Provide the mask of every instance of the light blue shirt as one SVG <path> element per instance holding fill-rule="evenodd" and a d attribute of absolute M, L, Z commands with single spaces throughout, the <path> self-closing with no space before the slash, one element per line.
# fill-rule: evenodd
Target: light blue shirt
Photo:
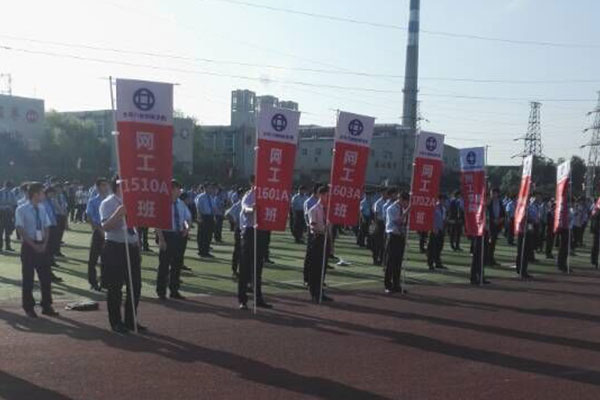
<path fill-rule="evenodd" d="M 223 216 L 225 211 L 226 196 L 226 192 L 222 192 L 212 197 L 213 204 L 214 214 L 218 216 Z"/>
<path fill-rule="evenodd" d="M 296 212 L 297 211 L 304 211 L 304 203 L 307 199 L 306 195 L 300 193 L 296 193 L 292 198 L 291 202 L 292 210 Z"/>
<path fill-rule="evenodd" d="M 309 224 L 308 213 L 311 208 L 315 206 L 318 201 L 317 197 L 313 195 L 311 195 L 304 203 L 303 208 L 304 206 L 304 212 L 305 220 L 307 225 Z"/>
<path fill-rule="evenodd" d="M 530 203 L 527 211 L 528 215 L 528 221 L 532 223 L 539 223 L 540 214 L 539 210 L 539 206 L 535 202 L 531 202 L 533 203 Z"/>
<path fill-rule="evenodd" d="M 243 197 L 241 202 L 240 223 L 240 228 L 243 230 L 247 228 L 253 228 L 255 224 L 255 214 L 254 210 L 255 204 L 255 199 L 254 190 L 249 190 Z"/>
<path fill-rule="evenodd" d="M 507 215 L 509 218 L 513 218 L 515 214 L 515 202 L 514 200 L 510 200 L 506 203 L 505 210 L 505 211 Z"/>
<path fill-rule="evenodd" d="M 9 210 L 13 210 L 17 205 L 17 201 L 16 197 L 14 193 L 11 189 L 3 188 L 1 189 L 0 190 L 0 209 Z"/>
<path fill-rule="evenodd" d="M 104 199 L 98 195 L 97 195 L 91 198 L 90 198 L 87 204 L 86 211 L 87 216 L 94 225 L 100 226 L 101 224 L 100 212 L 99 211 L 100 205 Z"/>
<path fill-rule="evenodd" d="M 49 220 L 50 222 L 50 226 L 56 226 L 57 222 L 55 208 L 53 199 L 46 198 L 46 199 L 43 203 L 44 206 Z"/>
<path fill-rule="evenodd" d="M 434 215 L 434 220 L 433 229 L 435 233 L 438 233 L 444 229 L 444 225 L 446 216 L 446 211 L 444 207 L 442 205 L 438 204 L 435 208 Z"/>
<path fill-rule="evenodd" d="M 373 208 L 373 210 L 376 217 L 378 221 L 384 221 L 385 216 L 384 211 L 384 204 L 388 201 L 381 197 L 374 203 Z"/>
<path fill-rule="evenodd" d="M 195 202 L 196 207 L 199 214 L 204 215 L 214 215 L 214 209 L 213 200 L 209 194 L 205 192 L 203 192 L 196 197 Z"/>
<path fill-rule="evenodd" d="M 187 215 L 186 211 L 187 209 L 189 213 L 189 211 L 187 207 L 182 200 L 178 199 L 173 203 L 171 203 L 172 211 L 172 220 L 171 229 L 166 232 L 181 232 L 186 228 L 185 224 Z"/>
<path fill-rule="evenodd" d="M 110 230 L 105 230 L 105 239 L 111 241 L 119 243 L 125 243 L 126 238 L 129 245 L 138 245 L 138 238 L 137 233 L 134 229 L 130 230 L 127 230 L 125 220 L 121 219 L 116 225 L 116 227 Z M 104 223 L 112 216 L 120 205 L 122 205 L 122 200 L 114 194 L 112 194 L 102 201 L 99 209 L 101 221 Z M 125 235 L 127 232 L 127 238 Z"/>
<path fill-rule="evenodd" d="M 371 205 L 369 200 L 366 197 L 361 200 L 360 205 L 360 211 L 364 218 L 370 218 L 371 216 Z"/>
<path fill-rule="evenodd" d="M 385 221 L 386 225 L 385 229 L 387 234 L 406 234 L 406 221 L 404 217 L 405 212 L 401 206 L 398 202 L 394 202 L 387 208 Z"/>
<path fill-rule="evenodd" d="M 31 202 L 26 202 L 26 203 L 18 207 L 15 214 L 15 225 L 23 230 L 26 235 L 31 239 L 36 240 L 36 232 L 41 230 L 42 240 L 44 239 L 45 231 L 51 224 L 47 214 L 46 209 L 41 202 L 37 207 L 39 218 L 36 214 L 35 207 Z"/>
<path fill-rule="evenodd" d="M 233 222 L 235 228 L 239 229 L 240 227 L 240 216 L 242 208 L 241 201 L 238 200 L 238 201 L 233 204 L 225 213 L 225 217 L 231 218 Z"/>

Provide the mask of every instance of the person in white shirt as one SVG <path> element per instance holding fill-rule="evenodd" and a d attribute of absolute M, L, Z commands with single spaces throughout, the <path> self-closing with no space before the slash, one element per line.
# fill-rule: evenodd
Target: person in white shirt
<path fill-rule="evenodd" d="M 333 301 L 333 299 L 325 295 L 322 289 L 323 271 L 324 263 L 324 254 L 326 250 L 326 230 L 329 229 L 326 219 L 325 205 L 327 204 L 328 186 L 321 186 L 318 191 L 318 201 L 308 212 L 309 227 L 313 238 L 309 256 L 308 284 L 312 302 L 319 304 L 323 301 Z"/>

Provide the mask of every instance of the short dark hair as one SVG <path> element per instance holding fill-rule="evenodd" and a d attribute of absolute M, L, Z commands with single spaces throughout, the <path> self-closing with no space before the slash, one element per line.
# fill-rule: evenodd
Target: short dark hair
<path fill-rule="evenodd" d="M 249 183 L 252 185 L 254 185 L 255 181 L 255 176 L 256 175 L 252 174 L 249 179 Z"/>
<path fill-rule="evenodd" d="M 387 189 L 387 194 L 388 196 L 392 196 L 396 194 L 397 193 L 397 189 L 394 187 L 389 187 L 391 188 Z"/>
<path fill-rule="evenodd" d="M 318 190 L 318 194 L 325 194 L 329 192 L 329 188 L 328 185 L 322 185 Z"/>
<path fill-rule="evenodd" d="M 95 186 L 98 187 L 105 183 L 108 183 L 108 179 L 107 179 L 103 177 L 98 177 L 95 182 Z"/>
<path fill-rule="evenodd" d="M 30 182 L 27 186 L 27 194 L 29 199 L 31 199 L 34 195 L 39 193 L 43 191 L 43 186 L 41 183 L 37 182 Z"/>
<path fill-rule="evenodd" d="M 183 188 L 182 184 L 178 181 L 174 179 L 171 182 L 171 186 L 176 188 L 181 189 Z"/>
<path fill-rule="evenodd" d="M 300 185 L 298 188 L 299 191 L 303 191 L 307 189 L 306 188 L 304 185 Z"/>
<path fill-rule="evenodd" d="M 313 188 L 313 194 L 315 194 L 319 193 L 319 190 L 322 185 L 320 184 L 322 183 L 314 183 Z"/>
<path fill-rule="evenodd" d="M 47 195 L 51 193 L 55 193 L 56 191 L 55 187 L 53 186 L 49 186 L 44 190 L 46 191 L 44 191 L 46 195 Z"/>
<path fill-rule="evenodd" d="M 403 200 L 409 200 L 410 198 L 410 196 L 408 192 L 406 191 L 402 191 L 400 195 L 400 198 Z"/>
<path fill-rule="evenodd" d="M 498 187 L 494 187 L 492 190 L 492 193 L 496 193 L 500 194 L 500 189 Z"/>

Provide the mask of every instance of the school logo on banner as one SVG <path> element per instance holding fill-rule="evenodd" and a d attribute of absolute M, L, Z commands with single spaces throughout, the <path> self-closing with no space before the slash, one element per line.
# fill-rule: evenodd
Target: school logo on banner
<path fill-rule="evenodd" d="M 258 118 L 256 164 L 256 219 L 258 230 L 281 231 L 285 230 L 289 210 L 293 177 L 293 171 L 297 145 L 300 113 L 292 110 L 273 108 L 260 109 Z"/>
<path fill-rule="evenodd" d="M 463 196 L 465 220 L 465 230 L 467 235 L 472 236 L 483 236 L 485 231 L 486 205 L 486 192 L 485 167 L 484 163 L 485 155 L 485 150 L 482 146 L 476 148 L 460 149 L 461 173 L 461 192 Z"/>
<path fill-rule="evenodd" d="M 173 106 L 173 92 L 171 84 L 132 80 L 117 79 L 117 119 L 118 143 L 121 185 L 123 193 L 123 201 L 128 213 L 127 222 L 129 227 L 140 226 L 164 229 L 171 229 L 171 190 L 172 168 Z"/>

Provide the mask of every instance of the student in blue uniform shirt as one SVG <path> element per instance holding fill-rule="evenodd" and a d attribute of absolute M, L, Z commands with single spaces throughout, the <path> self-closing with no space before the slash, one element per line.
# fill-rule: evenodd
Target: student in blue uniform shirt
<path fill-rule="evenodd" d="M 238 284 L 238 294 L 239 308 L 242 310 L 247 310 L 247 289 L 248 285 L 254 277 L 256 296 L 255 303 L 257 307 L 266 308 L 272 308 L 272 305 L 265 302 L 262 292 L 262 273 L 264 262 L 266 258 L 266 247 L 268 246 L 267 231 L 255 229 L 256 208 L 255 195 L 254 176 L 252 176 L 250 182 L 251 188 L 244 196 L 241 203 L 240 223 L 242 238 L 241 242 L 242 254 Z M 252 276 L 255 268 L 256 276 Z M 256 236 L 256 246 L 255 243 L 255 234 Z"/>
<path fill-rule="evenodd" d="M 195 202 L 197 210 L 198 230 L 197 235 L 198 249 L 198 253 L 201 257 L 214 258 L 214 256 L 210 254 L 210 245 L 215 224 L 215 217 L 214 219 L 215 210 L 213 196 L 213 188 L 211 184 L 208 184 L 202 188 L 202 192 L 196 197 Z"/>
<path fill-rule="evenodd" d="M 304 186 L 300 186 L 297 193 L 292 197 L 291 202 L 291 217 L 292 232 L 296 243 L 303 243 L 303 235 L 306 228 L 305 220 L 304 215 L 304 203 L 307 199 L 306 193 L 306 189 Z"/>
<path fill-rule="evenodd" d="M 88 262 L 88 281 L 92 290 L 101 291 L 102 284 L 98 282 L 96 267 L 104 245 L 104 232 L 102 229 L 99 210 L 101 202 L 110 194 L 110 189 L 108 180 L 104 178 L 99 178 L 96 182 L 97 195 L 93 197 L 88 201 L 86 209 L 86 214 L 92 230 L 92 234 Z M 101 263 L 101 283 L 104 273 L 104 269 Z"/>
<path fill-rule="evenodd" d="M 395 189 L 391 194 L 392 204 L 386 209 L 386 257 L 385 255 L 386 264 L 384 281 L 385 291 L 388 294 L 401 291 L 401 271 L 405 247 L 406 235 L 406 229 L 408 220 L 409 206 L 409 194 L 404 192 L 398 197 Z"/>
<path fill-rule="evenodd" d="M 113 331 L 123 334 L 134 329 L 133 307 L 137 310 L 141 292 L 141 257 L 138 232 L 132 228 L 127 229 L 125 220 L 127 212 L 123 203 L 119 179 L 115 178 L 111 183 L 113 194 L 107 197 L 100 205 L 100 216 L 105 234 L 105 244 L 102 254 L 102 261 L 104 265 L 105 273 L 103 280 L 107 290 L 107 308 L 111 327 Z M 122 305 L 122 291 L 124 284 L 126 288 L 126 300 L 124 305 L 125 317 L 123 322 L 121 310 Z M 126 243 L 128 244 L 129 258 L 131 269 L 131 279 L 133 287 L 131 289 L 127 265 L 127 256 Z M 146 328 L 138 323 L 137 330 L 145 332 Z M 133 290 L 133 298 L 131 294 Z"/>
<path fill-rule="evenodd" d="M 240 218 L 241 210 L 242 212 L 241 199 L 244 191 L 239 190 L 239 192 L 235 198 L 239 199 L 225 212 L 225 217 L 229 219 L 234 228 L 234 245 L 232 257 L 232 275 L 234 279 L 238 278 L 239 274 L 239 269 L 241 258 L 241 239 Z"/>
<path fill-rule="evenodd" d="M 34 271 L 37 271 L 42 297 L 41 303 L 43 315 L 55 316 L 59 314 L 52 308 L 51 279 L 49 248 L 49 230 L 50 222 L 45 208 L 42 203 L 44 197 L 43 186 L 39 183 L 31 183 L 28 188 L 28 201 L 17 208 L 15 217 L 17 229 L 22 239 L 21 253 L 22 273 L 22 306 L 28 316 L 33 318 L 38 317 L 34 310 L 35 302 L 33 297 Z"/>
<path fill-rule="evenodd" d="M 310 259 L 311 249 L 313 241 L 313 237 L 312 233 L 309 228 L 307 234 L 306 249 L 304 262 L 303 269 L 303 281 L 306 287 L 309 281 L 308 279 L 308 275 L 310 264 Z M 321 186 L 318 182 L 313 186 L 313 190 L 311 196 L 307 198 L 303 205 L 304 213 L 304 218 L 306 226 L 309 226 L 308 217 L 308 212 L 318 201 L 318 191 Z"/>
<path fill-rule="evenodd" d="M 48 249 L 50 256 L 50 265 L 54 268 L 60 266 L 56 263 L 55 256 L 58 250 L 59 242 L 59 234 L 57 226 L 57 221 L 55 207 L 55 198 L 56 192 L 54 188 L 51 186 L 45 190 L 45 195 L 44 206 L 49 219 L 49 226 Z M 57 283 L 62 282 L 62 278 L 55 275 L 53 271 L 51 274 L 52 282 Z"/>
<path fill-rule="evenodd" d="M 168 230 L 157 230 L 158 242 L 160 251 L 159 256 L 159 264 L 157 277 L 156 290 L 158 297 L 162 300 L 166 300 L 167 283 L 170 291 L 170 297 L 174 299 L 185 300 L 185 297 L 180 294 L 180 276 L 184 255 L 184 239 L 188 234 L 189 227 L 186 218 L 186 206 L 179 198 L 182 187 L 178 181 L 173 180 L 171 184 L 172 190 L 172 228 Z"/>
<path fill-rule="evenodd" d="M 13 190 L 14 186 L 11 181 L 6 181 L 0 191 L 0 253 L 4 248 L 8 251 L 14 251 L 11 245 L 11 236 L 14 229 L 14 224 L 15 212 L 17 205 L 17 200 Z"/>
<path fill-rule="evenodd" d="M 384 207 L 388 201 L 388 194 L 386 188 L 382 188 L 380 191 L 382 196 L 373 204 L 373 215 L 376 225 L 372 237 L 372 256 L 374 265 L 382 265 L 383 263 L 385 244 L 385 214 Z"/>
<path fill-rule="evenodd" d="M 214 211 L 215 219 L 214 234 L 214 238 L 215 242 L 219 243 L 223 243 L 222 236 L 222 230 L 224 217 L 224 213 L 226 208 L 227 197 L 226 193 L 220 186 L 216 186 L 216 193 L 213 197 Z"/>
<path fill-rule="evenodd" d="M 443 264 L 441 258 L 441 254 L 443 246 L 443 242 L 445 233 L 446 215 L 446 210 L 444 205 L 445 201 L 445 195 L 439 195 L 437 203 L 434 210 L 433 230 L 430 232 L 427 250 L 427 262 L 430 270 L 439 269 L 447 269 Z"/>
<path fill-rule="evenodd" d="M 364 247 L 368 245 L 367 241 L 371 242 L 370 241 L 369 236 L 369 227 L 371 223 L 372 217 L 372 205 L 371 200 L 372 192 L 366 192 L 361 201 L 360 206 L 359 227 L 357 235 L 357 245 L 360 247 Z"/>

